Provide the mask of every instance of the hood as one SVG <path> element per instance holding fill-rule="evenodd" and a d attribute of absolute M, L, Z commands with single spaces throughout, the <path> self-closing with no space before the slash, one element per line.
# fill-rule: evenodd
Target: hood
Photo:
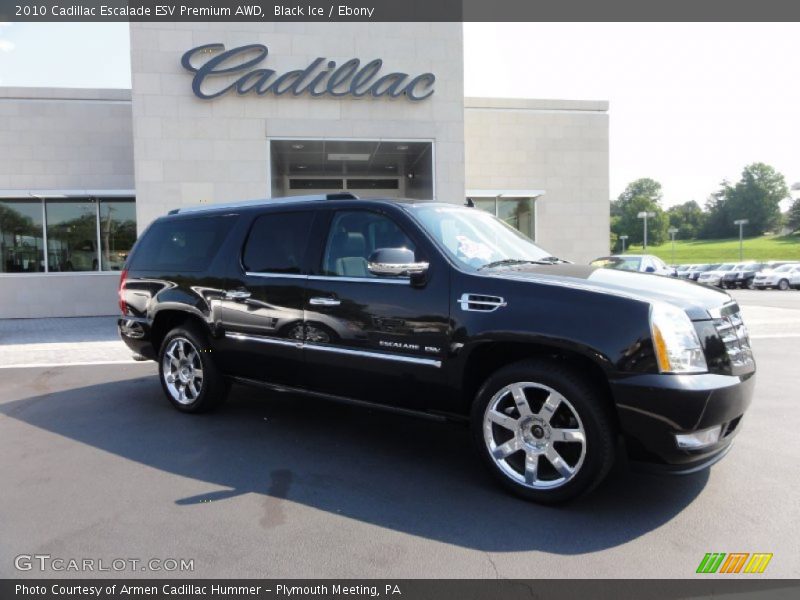
<path fill-rule="evenodd" d="M 727 293 L 688 281 L 672 277 L 571 264 L 535 265 L 531 264 L 489 269 L 480 273 L 492 277 L 557 285 L 566 285 L 591 291 L 624 295 L 645 302 L 661 301 L 670 303 L 684 309 L 692 320 L 710 319 L 709 309 L 717 309 L 733 300 Z"/>

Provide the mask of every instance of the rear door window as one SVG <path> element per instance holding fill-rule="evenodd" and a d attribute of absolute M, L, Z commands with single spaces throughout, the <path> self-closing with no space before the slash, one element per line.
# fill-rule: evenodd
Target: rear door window
<path fill-rule="evenodd" d="M 272 213 L 263 214 L 255 220 L 245 243 L 242 255 L 242 265 L 246 272 L 258 273 L 293 274 L 301 273 L 314 215 L 310 210 L 302 212 Z"/>
<path fill-rule="evenodd" d="M 178 219 L 167 219 L 154 223 L 147 232 L 133 256 L 130 268 L 144 270 L 202 271 L 209 267 L 222 243 L 236 220 L 236 215 Z"/>

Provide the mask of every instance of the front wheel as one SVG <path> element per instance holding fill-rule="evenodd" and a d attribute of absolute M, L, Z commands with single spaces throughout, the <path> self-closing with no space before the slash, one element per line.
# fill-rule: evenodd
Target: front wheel
<path fill-rule="evenodd" d="M 195 326 L 177 327 L 168 333 L 162 344 L 159 359 L 159 371 L 161 383 L 165 394 L 175 408 L 183 412 L 192 413 L 204 412 L 213 408 L 225 399 L 228 385 L 218 370 L 213 360 L 210 348 L 205 337 Z"/>
<path fill-rule="evenodd" d="M 779 281 L 778 286 L 778 287 L 781 291 L 785 291 L 789 289 L 789 284 L 788 280 L 784 279 L 783 279 Z"/>
<path fill-rule="evenodd" d="M 518 495 L 543 504 L 554 504 L 569 500 L 587 492 L 601 482 L 608 472 L 614 460 L 614 440 L 612 422 L 605 398 L 584 381 L 578 372 L 559 362 L 530 360 L 513 364 L 496 371 L 481 388 L 472 409 L 471 422 L 474 443 L 483 460 L 500 483 Z"/>

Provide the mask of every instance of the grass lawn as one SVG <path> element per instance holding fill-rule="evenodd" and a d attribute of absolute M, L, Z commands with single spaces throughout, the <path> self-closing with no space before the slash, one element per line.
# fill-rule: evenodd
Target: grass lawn
<path fill-rule="evenodd" d="M 659 246 L 648 246 L 647 253 L 656 255 L 668 263 L 704 263 L 735 262 L 739 260 L 739 239 L 681 241 L 676 239 L 673 259 L 672 246 L 671 241 Z M 743 254 L 744 260 L 800 260 L 800 234 L 781 236 L 767 236 L 751 238 L 745 238 L 743 242 Z M 635 245 L 626 249 L 626 253 L 636 254 L 643 253 L 642 246 Z"/>

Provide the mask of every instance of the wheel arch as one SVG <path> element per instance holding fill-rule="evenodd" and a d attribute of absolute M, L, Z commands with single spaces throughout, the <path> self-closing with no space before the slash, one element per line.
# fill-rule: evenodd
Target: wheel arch
<path fill-rule="evenodd" d="M 481 386 L 492 373 L 505 366 L 525 360 L 538 359 L 561 362 L 573 368 L 598 391 L 614 416 L 615 425 L 619 425 L 617 413 L 608 379 L 607 368 L 597 360 L 575 349 L 546 344 L 539 342 L 503 341 L 487 341 L 479 344 L 470 351 L 465 361 L 461 386 L 461 401 L 463 410 L 467 415 Z"/>
<path fill-rule="evenodd" d="M 184 309 L 170 308 L 166 308 L 158 311 L 153 317 L 151 328 L 151 343 L 157 357 L 164 339 L 171 330 L 177 327 L 188 324 L 196 324 L 202 331 L 211 336 L 211 331 L 207 321 L 203 318 L 201 314 L 192 312 Z"/>

